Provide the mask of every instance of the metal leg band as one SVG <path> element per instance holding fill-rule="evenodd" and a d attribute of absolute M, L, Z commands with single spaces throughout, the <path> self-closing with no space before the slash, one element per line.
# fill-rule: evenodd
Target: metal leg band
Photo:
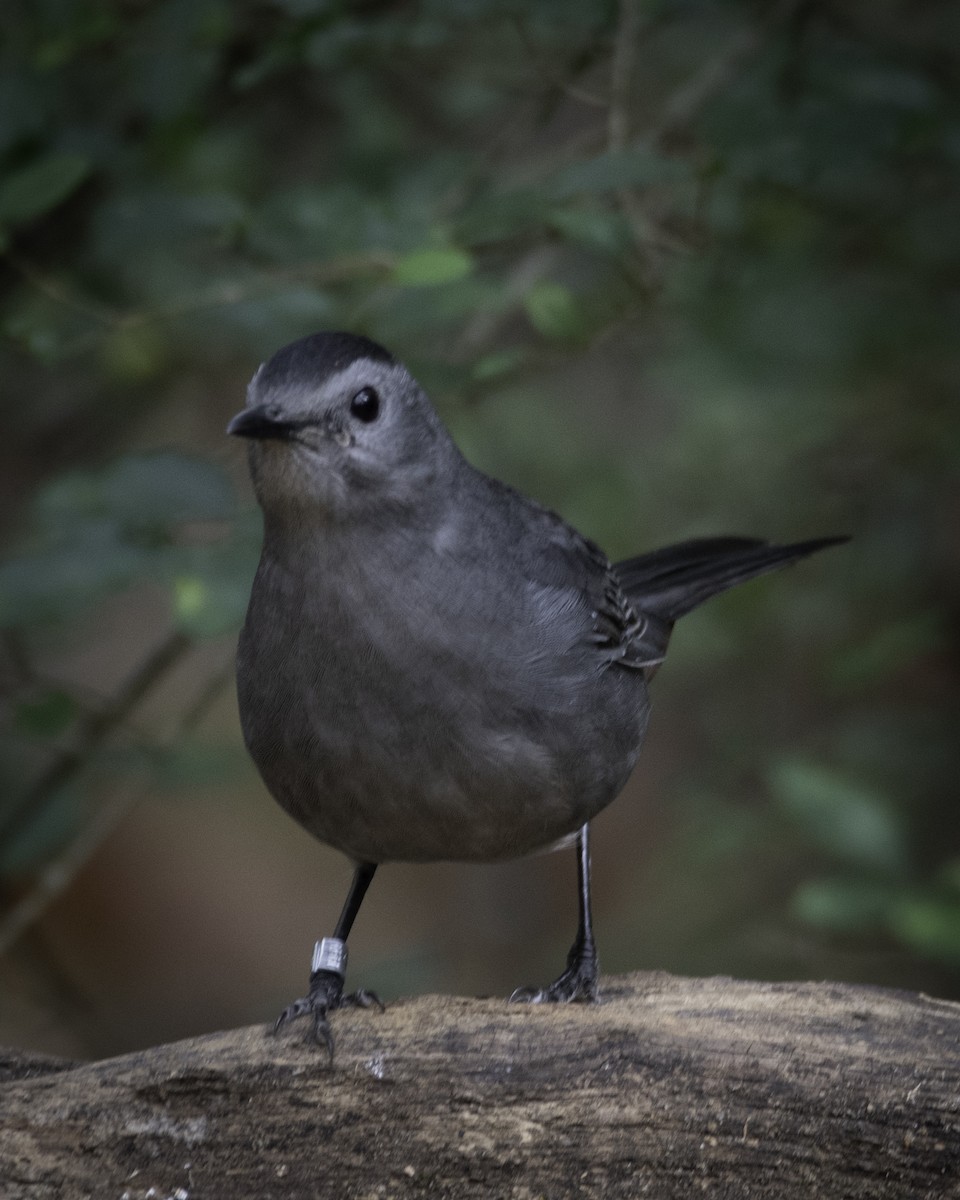
<path fill-rule="evenodd" d="M 333 937 L 325 937 L 315 943 L 312 960 L 311 972 L 324 971 L 338 975 L 341 979 L 345 979 L 348 955 L 346 943 L 341 939 Z"/>

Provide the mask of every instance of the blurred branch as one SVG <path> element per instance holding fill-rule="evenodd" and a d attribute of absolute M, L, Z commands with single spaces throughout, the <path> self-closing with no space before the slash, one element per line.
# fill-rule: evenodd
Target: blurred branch
<path fill-rule="evenodd" d="M 642 22 L 639 0 L 621 0 L 618 25 L 611 67 L 610 103 L 607 128 L 607 148 L 611 154 L 622 153 L 628 146 L 631 125 L 630 116 L 631 89 Z M 617 193 L 617 201 L 633 233 L 633 239 L 640 258 L 636 282 L 647 292 L 653 287 L 660 267 L 656 250 L 665 246 L 666 237 L 649 217 L 635 189 L 622 187 Z"/>
<path fill-rule="evenodd" d="M 144 778 L 135 782 L 128 779 L 123 787 L 98 808 L 64 850 L 42 869 L 29 890 L 0 920 L 0 958 L 4 955 L 67 887 L 128 810 L 138 801 L 149 781 Z M 150 657 L 124 691 L 128 701 L 122 706 L 115 702 L 111 711 L 115 713 L 122 707 L 110 729 L 126 716 L 138 701 L 170 668 L 180 655 L 172 653 L 173 637 Z M 213 673 L 194 701 L 182 715 L 168 741 L 172 745 L 198 724 L 233 675 L 232 657 L 221 669 Z M 88 740 L 84 754 L 79 760 L 71 759 L 73 770 L 80 770 L 95 747 Z M 131 701 L 134 683 L 139 684 L 139 694 Z"/>
<path fill-rule="evenodd" d="M 641 27 L 640 5 L 639 0 L 621 0 L 619 20 L 611 66 L 610 101 L 608 113 L 608 146 L 611 151 L 621 151 L 626 148 L 630 130 L 629 109 L 632 82 Z"/>
<path fill-rule="evenodd" d="M 346 255 L 329 261 L 265 270 L 261 277 L 244 283 L 234 281 L 218 285 L 205 294 L 193 298 L 188 297 L 151 309 L 126 314 L 118 323 L 125 327 L 173 319 L 206 309 L 231 305 L 258 298 L 279 286 L 303 280 L 322 286 L 351 281 L 370 275 L 381 275 L 392 270 L 396 262 L 396 256 L 385 251 L 372 250 L 364 254 Z"/>
<path fill-rule="evenodd" d="M 191 647 L 192 641 L 179 630 L 170 635 L 145 659 L 110 703 L 98 711 L 81 717 L 72 746 L 56 755 L 52 762 L 0 825 L 0 842 L 16 840 L 33 818 L 35 809 L 42 806 L 50 796 L 75 777 L 90 756 L 127 717 L 150 690 Z"/>
<path fill-rule="evenodd" d="M 326 261 L 262 269 L 248 279 L 221 281 L 202 291 L 150 307 L 119 310 L 77 292 L 18 253 L 7 251 L 4 257 L 26 284 L 55 304 L 92 320 L 97 330 L 75 338 L 67 348 L 76 353 L 107 331 L 119 331 L 167 321 L 260 298 L 300 281 L 322 287 L 388 274 L 396 264 L 396 255 L 375 248 L 366 253 L 342 255 Z M 757 23 L 740 31 L 704 63 L 702 69 L 664 101 L 660 114 L 640 139 L 645 144 L 661 142 L 688 127 L 709 101 L 731 82 L 746 60 L 759 50 L 771 33 L 796 15 L 806 0 L 781 0 Z M 607 109 L 605 145 L 612 153 L 629 149 L 631 142 L 630 100 L 639 44 L 645 22 L 641 0 L 620 0 L 610 71 L 609 102 L 549 73 L 548 84 L 582 103 Z M 652 220 L 634 189 L 622 189 L 616 197 L 634 232 L 634 240 L 643 262 L 631 273 L 645 292 L 650 290 L 660 272 L 662 251 L 683 251 L 683 243 Z M 563 149 L 565 158 L 596 148 L 603 127 L 598 121 L 584 138 L 572 137 Z M 545 70 L 522 22 L 516 24 L 536 70 L 542 77 Z M 481 341 L 499 328 L 501 317 L 481 321 L 489 330 Z M 473 328 L 464 336 L 467 343 L 478 340 Z"/>
<path fill-rule="evenodd" d="M 46 910 L 66 889 L 106 837 L 141 794 L 141 784 L 127 779 L 123 787 L 98 806 L 76 836 L 57 857 L 45 864 L 31 884 L 30 889 L 0 917 L 0 958 L 7 954 L 32 925 L 38 921 Z"/>
<path fill-rule="evenodd" d="M 455 356 L 469 358 L 474 356 L 495 340 L 505 323 L 513 317 L 515 307 L 535 284 L 546 277 L 559 257 L 558 247 L 550 245 L 538 245 L 517 261 L 503 283 L 503 304 L 495 311 L 478 309 L 465 325 L 457 340 Z"/>
<path fill-rule="evenodd" d="M 542 84 L 569 97 L 578 102 L 594 108 L 607 108 L 609 102 L 603 97 L 595 94 L 572 83 L 559 72 L 552 69 L 540 54 L 524 20 L 515 14 L 509 22 L 517 33 L 528 55 L 533 70 Z"/>
<path fill-rule="evenodd" d="M 32 684 L 36 679 L 28 657 L 20 639 L 11 628 L 0 629 L 0 652 L 3 656 L 3 665 L 5 669 L 0 677 L 0 689 L 13 693 Z"/>
<path fill-rule="evenodd" d="M 729 85 L 747 61 L 763 47 L 768 38 L 795 18 L 809 0 L 782 0 L 772 6 L 765 16 L 733 37 L 704 63 L 703 67 L 664 101 L 657 119 L 645 132 L 642 141 L 649 144 L 661 143 L 688 128 L 700 114 L 708 102 Z"/>
<path fill-rule="evenodd" d="M 6 258 L 28 284 L 56 303 L 91 318 L 103 329 L 114 331 L 170 320 L 207 310 L 236 304 L 259 298 L 291 283 L 305 280 L 322 287 L 388 272 L 395 266 L 396 256 L 386 251 L 373 250 L 364 254 L 346 255 L 328 261 L 267 269 L 251 280 L 222 282 L 203 292 L 150 308 L 122 311 L 111 309 L 75 294 L 24 258 L 7 253 Z M 77 339 L 74 349 L 85 340 Z"/>
<path fill-rule="evenodd" d="M 44 273 L 32 263 L 8 249 L 3 256 L 28 285 L 58 305 L 88 317 L 108 329 L 117 326 L 123 319 L 122 314 L 100 303 L 78 295 L 58 280 Z"/>
<path fill-rule="evenodd" d="M 657 120 L 637 139 L 640 145 L 658 145 L 690 126 L 710 100 L 730 84 L 746 61 L 760 50 L 772 33 L 793 19 L 807 0 L 780 0 L 760 22 L 744 29 L 705 62 L 702 68 L 665 100 Z M 642 22 L 639 0 L 621 0 L 619 20 L 611 67 L 611 97 L 607 128 L 607 148 L 612 153 L 623 152 L 631 145 L 630 113 L 630 92 Z M 660 227 L 650 218 L 635 190 L 624 188 L 617 193 L 618 203 L 632 228 L 636 245 L 645 260 L 641 266 L 639 282 L 648 290 L 655 286 L 662 269 L 661 251 L 681 252 L 687 249 L 684 243 Z"/>

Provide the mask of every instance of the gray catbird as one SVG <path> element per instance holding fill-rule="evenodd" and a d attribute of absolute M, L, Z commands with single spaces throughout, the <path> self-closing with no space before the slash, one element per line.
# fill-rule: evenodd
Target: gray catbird
<path fill-rule="evenodd" d="M 346 333 L 321 333 L 293 342 L 260 367 L 250 384 L 246 406 L 227 431 L 249 439 L 253 485 L 264 514 L 264 544 L 238 649 L 238 694 L 244 740 L 270 792 L 314 836 L 347 854 L 357 867 L 335 934 L 316 943 L 307 996 L 288 1007 L 276 1023 L 312 1013 L 314 1035 L 333 1052 L 327 1013 L 348 1001 L 369 1003 L 372 993 L 343 997 L 347 937 L 377 865 L 385 861 L 499 860 L 577 841 L 580 925 L 563 974 L 544 989 L 520 989 L 513 998 L 536 1002 L 596 999 L 598 968 L 590 911 L 588 822 L 620 793 L 637 759 L 648 718 L 648 683 L 663 659 L 674 621 L 708 598 L 743 581 L 844 539 L 826 538 L 779 547 L 746 537 L 699 538 L 612 565 L 602 551 L 552 512 L 471 466 L 459 452 L 427 397 L 405 368 L 377 343 Z"/>

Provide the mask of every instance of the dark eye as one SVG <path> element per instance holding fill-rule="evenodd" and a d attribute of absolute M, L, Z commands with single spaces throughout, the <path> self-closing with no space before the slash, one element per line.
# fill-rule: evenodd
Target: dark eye
<path fill-rule="evenodd" d="M 380 399 L 377 392 L 372 387 L 364 387 L 353 396 L 350 403 L 350 413 L 359 420 L 365 423 L 371 423 L 378 417 L 380 410 Z"/>

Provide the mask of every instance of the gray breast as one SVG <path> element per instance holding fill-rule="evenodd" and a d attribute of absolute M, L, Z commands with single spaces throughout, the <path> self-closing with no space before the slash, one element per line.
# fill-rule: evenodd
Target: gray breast
<path fill-rule="evenodd" d="M 302 575 L 265 556 L 257 577 L 238 655 L 238 689 L 245 740 L 265 782 L 277 800 L 314 835 L 358 860 L 490 860 L 515 856 L 549 845 L 574 831 L 616 796 L 636 760 L 647 715 L 646 689 L 640 674 L 606 667 L 589 642 L 589 615 L 560 600 L 546 614 L 542 596 L 513 592 L 507 605 L 484 582 L 481 563 L 444 571 L 443 554 L 425 560 L 421 552 L 386 562 L 376 554 L 338 556 L 323 548 L 331 570 L 317 573 L 311 594 L 303 592 Z"/>

